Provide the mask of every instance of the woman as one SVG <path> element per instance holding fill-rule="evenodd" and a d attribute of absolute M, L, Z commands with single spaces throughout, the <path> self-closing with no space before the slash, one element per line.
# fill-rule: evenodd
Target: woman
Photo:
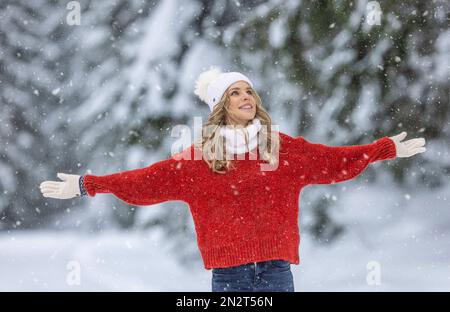
<path fill-rule="evenodd" d="M 351 146 L 336 147 L 313 143 L 301 137 L 293 137 L 272 130 L 271 120 L 249 78 L 238 72 L 221 73 L 217 68 L 201 73 L 196 83 L 195 93 L 210 106 L 211 113 L 203 129 L 200 140 L 178 154 L 145 168 L 126 171 L 104 176 L 86 175 L 82 176 L 57 173 L 62 182 L 48 181 L 41 183 L 41 191 L 45 197 L 64 199 L 82 195 L 94 196 L 98 193 L 111 193 L 127 203 L 134 205 L 149 205 L 171 200 L 182 200 L 188 204 L 194 221 L 199 249 L 206 269 L 212 269 L 212 291 L 294 291 L 293 277 L 290 268 L 290 264 L 299 264 L 298 197 L 303 187 L 314 184 L 330 184 L 348 180 L 361 174 L 370 163 L 400 157 L 408 157 L 425 151 L 425 140 L 421 138 L 401 142 L 406 136 L 405 132 L 393 137 L 384 137 L 370 144 Z"/>

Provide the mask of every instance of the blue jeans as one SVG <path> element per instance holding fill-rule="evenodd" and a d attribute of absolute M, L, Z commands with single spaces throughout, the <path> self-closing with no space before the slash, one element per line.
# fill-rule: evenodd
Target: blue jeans
<path fill-rule="evenodd" d="M 255 263 L 251 263 L 227 268 L 212 268 L 212 291 L 215 292 L 294 292 L 293 276 L 290 267 L 290 263 L 285 260 L 269 260 Z"/>

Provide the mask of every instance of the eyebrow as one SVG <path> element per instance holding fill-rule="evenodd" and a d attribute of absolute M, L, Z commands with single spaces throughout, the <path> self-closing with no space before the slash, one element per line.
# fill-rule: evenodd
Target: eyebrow
<path fill-rule="evenodd" d="M 241 89 L 237 87 L 233 87 L 235 88 L 231 88 L 230 91 L 231 91 L 235 89 Z M 252 89 L 251 87 L 246 87 L 247 90 Z"/>

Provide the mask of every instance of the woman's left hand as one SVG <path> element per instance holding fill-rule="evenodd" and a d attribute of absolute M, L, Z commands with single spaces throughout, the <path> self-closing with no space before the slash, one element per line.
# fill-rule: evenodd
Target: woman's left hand
<path fill-rule="evenodd" d="M 425 143 L 425 139 L 423 138 L 419 138 L 411 139 L 403 142 L 399 142 L 401 141 L 405 138 L 407 134 L 406 132 L 403 132 L 399 134 L 391 137 L 389 138 L 394 141 L 396 149 L 396 157 L 409 157 L 414 155 L 418 153 L 422 153 L 426 151 L 426 148 L 424 147 Z"/>

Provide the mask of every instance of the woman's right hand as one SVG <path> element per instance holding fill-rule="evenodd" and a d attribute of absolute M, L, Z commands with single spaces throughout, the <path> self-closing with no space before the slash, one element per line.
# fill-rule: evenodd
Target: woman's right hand
<path fill-rule="evenodd" d="M 81 195 L 79 183 L 80 175 L 75 175 L 62 173 L 58 173 L 57 176 L 59 178 L 64 182 L 54 181 L 45 181 L 40 184 L 40 188 L 42 193 L 44 197 L 47 197 L 59 199 L 69 199 Z"/>

